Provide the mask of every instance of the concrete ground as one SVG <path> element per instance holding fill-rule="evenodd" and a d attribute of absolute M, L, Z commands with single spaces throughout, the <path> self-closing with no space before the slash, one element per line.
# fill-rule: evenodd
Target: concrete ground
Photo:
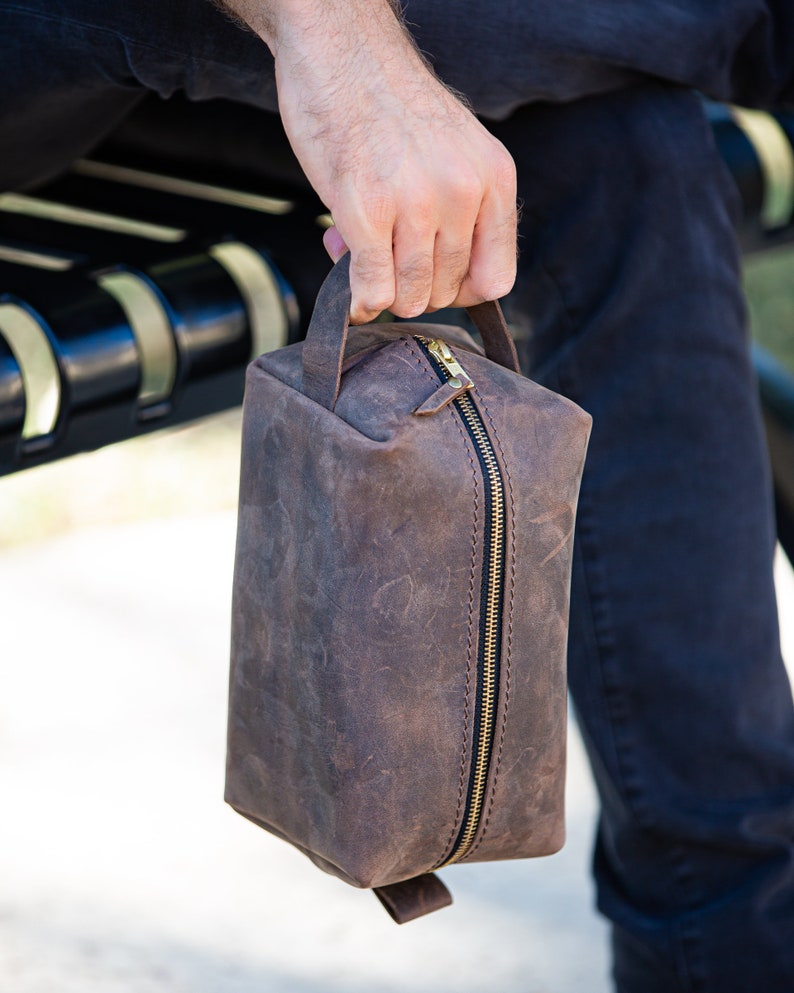
<path fill-rule="evenodd" d="M 226 511 L 81 529 L 0 552 L 0 797 L 0 991 L 12 993 L 440 993 L 607 993 L 607 931 L 592 910 L 593 895 L 587 869 L 595 809 L 593 788 L 575 730 L 570 748 L 568 845 L 559 856 L 536 861 L 451 868 L 442 872 L 456 899 L 453 908 L 400 928 L 390 921 L 370 893 L 355 890 L 315 869 L 304 857 L 239 817 L 222 804 L 229 598 L 234 536 L 234 512 Z M 794 603 L 794 582 L 788 569 L 780 569 L 781 603 Z M 789 624 L 784 638 L 794 644 Z"/>

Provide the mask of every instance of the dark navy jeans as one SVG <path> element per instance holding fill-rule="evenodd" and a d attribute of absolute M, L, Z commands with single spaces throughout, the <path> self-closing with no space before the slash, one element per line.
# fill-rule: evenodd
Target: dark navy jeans
<path fill-rule="evenodd" d="M 570 683 L 603 804 L 594 860 L 600 909 L 613 921 L 616 988 L 622 993 L 792 993 L 794 989 L 794 710 L 779 647 L 772 567 L 774 536 L 769 476 L 751 367 L 732 221 L 735 199 L 693 90 L 766 106 L 794 97 L 794 4 L 733 0 L 609 0 L 511 0 L 410 0 L 407 16 L 444 78 L 471 97 L 516 158 L 523 204 L 519 279 L 506 307 L 517 328 L 532 327 L 523 349 L 536 377 L 582 404 L 595 418 L 577 525 L 571 621 Z M 230 97 L 273 109 L 272 60 L 264 47 L 201 0 L 148 0 L 126 5 L 88 0 L 0 1 L 0 186 L 33 185 L 91 147 L 146 91 Z"/>

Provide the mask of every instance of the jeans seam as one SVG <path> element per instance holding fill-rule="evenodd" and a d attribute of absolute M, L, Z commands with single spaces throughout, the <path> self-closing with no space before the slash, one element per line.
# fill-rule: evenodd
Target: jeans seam
<path fill-rule="evenodd" d="M 682 848 L 678 844 L 670 847 L 670 860 L 679 890 L 689 906 L 689 910 L 682 914 L 674 926 L 675 949 L 678 968 L 686 983 L 688 993 L 706 993 L 705 980 L 705 972 L 702 966 L 702 933 L 692 912 L 696 902 L 692 885 L 695 873 L 691 864 Z"/>

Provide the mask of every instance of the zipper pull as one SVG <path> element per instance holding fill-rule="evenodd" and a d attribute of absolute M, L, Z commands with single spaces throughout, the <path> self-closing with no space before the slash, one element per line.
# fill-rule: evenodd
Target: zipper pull
<path fill-rule="evenodd" d="M 456 378 L 467 381 L 471 387 L 472 381 L 455 357 L 447 343 L 439 339 L 434 339 L 427 342 L 427 347 L 434 358 L 449 374 L 451 378 Z"/>
<path fill-rule="evenodd" d="M 418 416 L 427 416 L 435 414 L 461 396 L 472 387 L 472 382 L 465 376 L 454 376 L 447 380 L 412 412 Z"/>
<path fill-rule="evenodd" d="M 463 395 L 467 390 L 471 389 L 473 384 L 468 375 L 456 359 L 448 345 L 441 339 L 427 339 L 417 336 L 437 363 L 441 366 L 448 377 L 434 393 L 412 412 L 418 416 L 433 415 Z"/>

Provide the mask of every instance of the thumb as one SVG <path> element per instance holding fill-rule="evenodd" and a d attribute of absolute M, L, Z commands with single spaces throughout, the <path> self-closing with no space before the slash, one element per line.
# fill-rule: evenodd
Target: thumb
<path fill-rule="evenodd" d="M 323 233 L 323 243 L 326 250 L 334 263 L 335 263 L 348 251 L 348 247 L 344 241 L 336 226 L 332 226 Z"/>

